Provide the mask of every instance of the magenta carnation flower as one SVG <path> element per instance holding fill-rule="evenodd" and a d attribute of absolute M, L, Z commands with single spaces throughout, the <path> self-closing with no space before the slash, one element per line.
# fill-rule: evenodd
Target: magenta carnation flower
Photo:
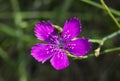
<path fill-rule="evenodd" d="M 31 50 L 31 54 L 38 62 L 42 62 L 43 63 L 49 59 L 51 64 L 56 70 L 60 70 L 65 68 L 69 66 L 69 62 L 66 52 L 67 51 L 76 56 L 82 56 L 86 54 L 91 48 L 91 44 L 88 40 L 87 38 L 79 38 L 73 39 L 76 37 L 80 34 L 81 30 L 81 24 L 79 20 L 77 20 L 79 19 L 75 17 L 73 18 L 72 18 L 66 21 L 63 28 L 63 31 L 60 33 L 55 32 L 55 30 L 53 26 L 50 22 L 43 22 L 45 21 L 37 23 L 34 30 L 35 34 L 36 37 L 40 40 L 47 42 L 48 43 L 43 44 L 39 44 L 39 43 L 33 46 Z"/>

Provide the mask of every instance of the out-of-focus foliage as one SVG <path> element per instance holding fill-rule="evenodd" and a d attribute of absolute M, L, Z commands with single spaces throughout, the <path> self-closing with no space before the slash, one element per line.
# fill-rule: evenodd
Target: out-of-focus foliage
<path fill-rule="evenodd" d="M 70 64 L 69 68 L 66 69 L 61 71 L 57 71 L 52 68 L 49 62 L 47 62 L 43 64 L 39 63 L 31 57 L 30 52 L 31 47 L 36 43 L 41 41 L 37 40 L 35 36 L 34 35 L 34 25 L 39 21 L 45 20 L 45 21 L 49 20 L 53 23 L 61 26 L 62 27 L 66 19 L 76 16 L 81 20 L 82 24 L 82 35 L 91 39 L 100 39 L 109 34 L 113 32 L 118 30 L 118 29 L 113 21 L 105 10 L 101 9 L 102 8 L 99 0 L 0 0 L 0 81 L 95 81 L 93 80 L 100 81 L 120 81 L 120 51 L 118 52 L 112 52 L 108 54 L 101 55 L 98 57 L 92 57 L 87 59 L 81 60 L 71 60 L 70 58 Z M 120 21 L 120 0 L 105 0 L 106 4 L 113 9 L 113 13 L 118 21 Z M 106 41 L 102 47 L 101 51 L 102 50 L 109 48 L 116 47 L 120 47 L 120 35 L 117 36 L 107 41 Z M 93 43 L 91 53 L 98 47 L 98 43 Z M 93 2 L 94 3 L 98 3 L 92 5 L 89 1 Z M 116 15 L 115 9 L 116 10 L 118 11 Z"/>

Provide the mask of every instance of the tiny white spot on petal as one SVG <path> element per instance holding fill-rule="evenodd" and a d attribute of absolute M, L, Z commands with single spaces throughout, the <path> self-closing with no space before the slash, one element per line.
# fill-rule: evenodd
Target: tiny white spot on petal
<path fill-rule="evenodd" d="M 47 55 L 49 52 L 50 51 L 47 51 Z"/>

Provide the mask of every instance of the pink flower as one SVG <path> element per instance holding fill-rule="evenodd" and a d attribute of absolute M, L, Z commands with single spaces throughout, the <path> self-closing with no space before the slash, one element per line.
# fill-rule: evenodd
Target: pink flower
<path fill-rule="evenodd" d="M 33 46 L 31 50 L 31 54 L 38 62 L 42 62 L 43 64 L 46 60 L 50 59 L 50 62 L 53 67 L 57 70 L 60 70 L 65 68 L 69 66 L 69 62 L 66 52 L 67 51 L 76 56 L 82 56 L 86 54 L 91 48 L 91 44 L 88 40 L 87 38 L 82 38 L 74 39 L 74 40 L 72 39 L 76 37 L 80 34 L 81 30 L 81 24 L 79 20 L 77 20 L 79 19 L 75 17 L 73 18 L 72 18 L 66 21 L 64 25 L 63 31 L 60 33 L 55 32 L 54 28 L 50 22 L 43 22 L 45 21 L 37 23 L 34 30 L 35 34 L 36 37 L 40 40 L 47 42 L 47 44 L 39 44 L 39 43 Z"/>

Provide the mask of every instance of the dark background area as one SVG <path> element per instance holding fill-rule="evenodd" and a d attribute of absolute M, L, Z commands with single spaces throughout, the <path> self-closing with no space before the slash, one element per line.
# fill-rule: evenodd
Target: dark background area
<path fill-rule="evenodd" d="M 70 59 L 70 66 L 66 69 L 60 71 L 56 71 L 50 64 L 49 61 L 45 62 L 44 64 L 40 63 L 38 63 L 35 59 L 34 60 L 30 54 L 31 47 L 36 43 L 41 41 L 37 40 L 35 36 L 34 35 L 34 27 L 37 22 L 45 20 L 45 21 L 49 20 L 53 23 L 62 27 L 63 27 L 65 21 L 70 18 L 75 16 L 79 18 L 81 20 L 82 24 L 82 32 L 80 36 L 81 37 L 87 37 L 91 39 L 101 39 L 105 36 L 110 34 L 118 30 L 118 29 L 115 24 L 106 11 L 83 1 L 91 1 L 97 3 L 101 5 L 100 1 L 98 0 L 0 0 L 0 81 L 120 81 L 120 51 L 113 52 L 106 54 L 101 55 L 98 57 L 91 57 L 86 59 L 80 60 L 76 60 Z M 108 48 L 120 47 L 120 35 L 106 41 L 100 50 L 104 50 Z M 120 12 L 120 0 L 105 0 L 106 4 L 110 7 Z M 93 53 L 96 48 L 98 47 L 98 43 L 92 43 L 92 49 L 89 53 Z M 118 21 L 120 21 L 120 13 L 118 13 L 119 15 L 114 14 Z"/>

